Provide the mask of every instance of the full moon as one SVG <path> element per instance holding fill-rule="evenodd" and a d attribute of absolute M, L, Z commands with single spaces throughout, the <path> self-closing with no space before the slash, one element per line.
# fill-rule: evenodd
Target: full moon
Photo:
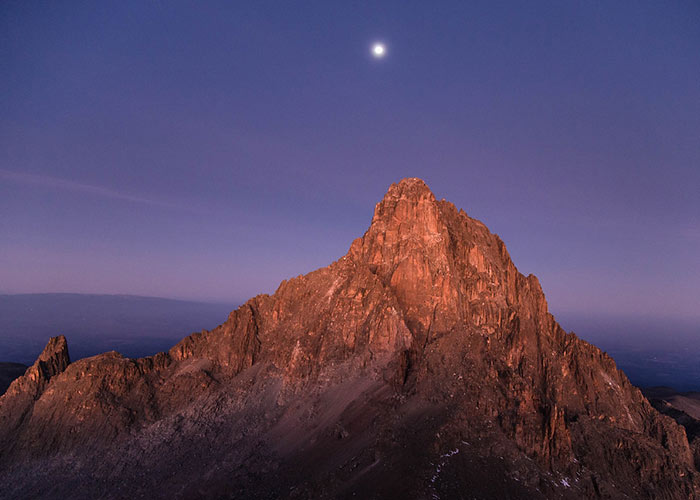
<path fill-rule="evenodd" d="M 386 52 L 386 48 L 384 44 L 380 43 L 374 43 L 371 50 L 372 51 L 372 55 L 376 58 L 381 58 L 385 56 Z"/>

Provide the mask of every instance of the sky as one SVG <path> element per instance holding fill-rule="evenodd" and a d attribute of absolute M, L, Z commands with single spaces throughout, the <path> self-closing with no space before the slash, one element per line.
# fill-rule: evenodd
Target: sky
<path fill-rule="evenodd" d="M 700 5 L 697 1 L 375 2 L 194 2 L 140 0 L 116 2 L 54 2 L 8 1 L 0 3 L 0 265 L 0 293 L 65 292 L 135 294 L 239 303 L 254 295 L 274 292 L 280 281 L 326 265 L 345 254 L 353 239 L 362 235 L 388 186 L 404 177 L 422 177 L 438 198 L 446 198 L 501 236 L 521 273 L 538 275 L 555 315 L 627 315 L 700 321 Z M 384 58 L 372 58 L 371 45 L 379 40 L 387 46 Z"/>

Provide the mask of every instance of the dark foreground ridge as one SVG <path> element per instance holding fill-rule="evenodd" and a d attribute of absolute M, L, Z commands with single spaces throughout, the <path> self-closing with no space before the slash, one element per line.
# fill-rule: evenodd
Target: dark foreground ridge
<path fill-rule="evenodd" d="M 282 283 L 274 294 L 256 296 L 231 314 L 222 326 L 187 337 L 167 352 L 143 359 L 127 359 L 113 352 L 70 363 L 64 338 L 53 338 L 36 364 L 12 384 L 0 401 L 0 497 L 31 498 L 400 498 L 623 499 L 640 498 L 689 499 L 698 497 L 700 484 L 684 428 L 657 412 L 606 354 L 562 329 L 550 314 L 537 278 L 518 273 L 502 241 L 481 223 L 434 196 L 420 179 L 405 179 L 389 188 L 364 236 L 354 241 L 347 255 L 327 267 Z"/>

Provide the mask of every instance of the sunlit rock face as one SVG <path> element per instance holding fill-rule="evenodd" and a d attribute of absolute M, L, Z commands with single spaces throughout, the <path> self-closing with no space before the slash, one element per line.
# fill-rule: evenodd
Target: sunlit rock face
<path fill-rule="evenodd" d="M 502 241 L 481 223 L 445 201 L 439 201 L 420 179 L 405 179 L 391 187 L 376 208 L 368 231 L 352 243 L 348 254 L 327 267 L 283 282 L 274 294 L 253 297 L 216 329 L 190 335 L 167 352 L 132 361 L 114 352 L 70 363 L 64 338 L 52 339 L 37 363 L 0 398 L 0 496 L 119 498 L 142 495 L 162 497 L 289 498 L 694 498 L 698 493 L 698 476 L 683 428 L 655 411 L 606 354 L 562 330 L 550 313 L 537 278 L 519 274 Z"/>

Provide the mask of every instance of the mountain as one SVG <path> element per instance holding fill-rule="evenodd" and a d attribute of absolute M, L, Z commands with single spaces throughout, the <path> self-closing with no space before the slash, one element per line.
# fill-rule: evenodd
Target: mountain
<path fill-rule="evenodd" d="M 217 328 L 188 336 L 166 352 L 135 360 L 111 352 L 70 363 L 65 338 L 53 338 L 29 372 L 15 381 L 0 400 L 0 496 L 19 498 L 398 498 L 623 499 L 638 498 L 691 499 L 700 495 L 700 481 L 685 431 L 672 419 L 657 412 L 604 352 L 563 330 L 551 315 L 537 277 L 520 275 L 500 238 L 448 202 L 437 200 L 421 179 L 405 179 L 389 188 L 364 236 L 354 241 L 347 254 L 327 267 L 283 282 L 274 294 L 256 296 L 237 309 Z"/>

